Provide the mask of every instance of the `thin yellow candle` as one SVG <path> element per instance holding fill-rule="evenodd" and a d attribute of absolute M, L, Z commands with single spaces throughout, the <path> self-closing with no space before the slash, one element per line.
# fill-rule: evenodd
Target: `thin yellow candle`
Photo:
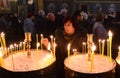
<path fill-rule="evenodd" d="M 22 48 L 22 42 L 20 42 L 19 47 L 19 52 Z"/>
<path fill-rule="evenodd" d="M 51 40 L 51 44 L 53 45 L 53 35 L 50 36 Z"/>
<path fill-rule="evenodd" d="M 3 46 L 3 44 L 1 36 L 0 37 L 0 42 L 2 48 Z"/>
<path fill-rule="evenodd" d="M 99 39 L 99 52 L 101 55 L 101 39 Z"/>
<path fill-rule="evenodd" d="M 56 46 L 57 46 L 55 42 L 54 44 L 54 57 L 56 54 Z"/>
<path fill-rule="evenodd" d="M 16 52 L 19 51 L 19 47 L 20 46 L 16 45 Z"/>
<path fill-rule="evenodd" d="M 108 58 L 110 56 L 109 53 L 109 49 L 110 51 L 109 46 L 109 39 L 107 39 L 107 54 Z"/>
<path fill-rule="evenodd" d="M 2 52 L 0 50 L 0 66 L 3 67 L 4 67 L 5 63 L 4 65 L 4 62 L 2 55 Z"/>
<path fill-rule="evenodd" d="M 38 34 L 36 34 L 36 42 L 37 46 L 36 44 L 36 51 L 38 47 L 37 48 L 38 42 Z"/>
<path fill-rule="evenodd" d="M 25 51 L 25 42 L 23 42 L 23 51 Z"/>
<path fill-rule="evenodd" d="M 55 57 L 56 50 L 56 46 L 57 46 L 55 41 L 55 37 L 53 42 L 54 44 L 54 55 Z"/>
<path fill-rule="evenodd" d="M 94 60 L 94 52 L 96 48 L 96 46 L 94 44 L 92 47 L 91 60 L 90 68 L 90 72 L 92 72 L 93 68 Z"/>
<path fill-rule="evenodd" d="M 87 43 L 83 42 L 82 51 L 84 53 L 86 53 L 86 44 Z"/>
<path fill-rule="evenodd" d="M 38 49 L 40 45 L 40 43 L 37 43 L 36 47 L 37 45 L 36 50 L 38 53 Z"/>
<path fill-rule="evenodd" d="M 13 45 L 11 43 L 10 48 L 12 52 Z"/>
<path fill-rule="evenodd" d="M 84 43 L 85 52 L 86 54 L 86 43 Z"/>
<path fill-rule="evenodd" d="M 38 49 L 40 45 L 40 43 L 36 43 L 38 44 L 35 46 L 37 46 L 36 51 L 36 62 L 39 69 L 39 67 L 38 56 Z"/>
<path fill-rule="evenodd" d="M 70 57 L 70 48 L 71 44 L 69 43 L 67 47 L 68 53 L 68 57 Z"/>
<path fill-rule="evenodd" d="M 12 53 L 12 57 L 11 60 L 12 58 L 13 70 L 15 70 L 14 59 L 14 57 Z"/>
<path fill-rule="evenodd" d="M 14 50 L 17 51 L 17 44 L 14 44 Z"/>
<path fill-rule="evenodd" d="M 104 54 L 104 52 L 105 40 L 102 40 L 102 57 Z"/>
<path fill-rule="evenodd" d="M 39 44 L 38 41 L 38 34 L 36 34 L 36 51 L 38 51 Z"/>
<path fill-rule="evenodd" d="M 1 36 L 1 38 L 3 43 L 3 47 L 6 48 L 6 43 L 5 39 L 5 35 L 2 31 Z"/>
<path fill-rule="evenodd" d="M 82 44 L 82 53 L 84 53 L 84 41 Z"/>
<path fill-rule="evenodd" d="M 111 31 L 109 31 L 108 35 L 109 33 L 109 42 L 110 54 L 110 61 L 112 61 L 112 35 L 113 35 Z"/>
<path fill-rule="evenodd" d="M 49 42 L 48 46 L 48 50 L 52 53 L 50 54 L 53 54 L 51 50 L 51 46 Z"/>
<path fill-rule="evenodd" d="M 41 51 L 42 49 L 42 44 L 43 34 L 41 34 L 41 43 L 40 47 L 41 45 Z"/>

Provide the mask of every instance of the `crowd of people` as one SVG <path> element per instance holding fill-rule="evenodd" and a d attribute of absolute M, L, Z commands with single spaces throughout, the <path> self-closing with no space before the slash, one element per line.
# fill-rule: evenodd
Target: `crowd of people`
<path fill-rule="evenodd" d="M 64 60 L 67 56 L 67 47 L 68 43 L 71 43 L 71 55 L 72 53 L 72 49 L 77 49 L 78 53 L 82 51 L 82 42 L 85 42 L 87 39 L 87 34 L 93 34 L 93 40 L 97 45 L 98 39 L 106 39 L 108 38 L 107 33 L 110 29 L 112 30 L 114 22 L 115 22 L 115 12 L 110 12 L 108 15 L 103 13 L 104 12 L 99 12 L 95 14 L 86 13 L 86 12 L 78 10 L 75 11 L 74 14 L 69 14 L 65 8 L 58 13 L 57 14 L 51 13 L 47 13 L 47 14 L 42 10 L 38 12 L 38 15 L 35 15 L 31 13 L 29 13 L 23 22 L 19 20 L 17 13 L 15 13 L 12 15 L 5 16 L 1 15 L 0 16 L 0 32 L 5 32 L 6 34 L 7 43 L 8 45 L 11 43 L 16 42 L 16 43 L 20 41 L 20 40 L 24 40 L 24 33 L 27 32 L 31 32 L 32 34 L 32 43 L 31 41 L 32 48 L 35 48 L 36 44 L 35 40 L 36 36 L 36 34 L 42 34 L 44 35 L 43 44 L 46 48 L 49 42 L 50 35 L 54 35 L 56 39 L 57 46 L 56 51 L 56 67 L 57 77 L 55 78 L 65 78 L 64 67 Z M 40 37 L 39 35 L 39 39 L 40 41 Z M 113 31 L 115 31 L 114 29 Z"/>

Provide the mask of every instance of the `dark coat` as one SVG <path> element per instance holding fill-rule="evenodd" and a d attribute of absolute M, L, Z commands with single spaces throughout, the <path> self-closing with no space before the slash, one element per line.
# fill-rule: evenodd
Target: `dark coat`
<path fill-rule="evenodd" d="M 61 29 L 57 29 L 55 33 L 57 46 L 56 51 L 56 59 L 57 73 L 57 78 L 64 78 L 65 74 L 64 73 L 64 61 L 67 56 L 68 56 L 67 53 L 67 46 L 70 42 L 71 46 L 71 53 L 72 55 L 72 50 L 75 49 L 79 50 L 77 51 L 80 52 L 81 52 L 82 47 L 81 49 L 82 45 L 81 45 L 83 41 L 86 41 L 86 37 L 85 39 L 86 35 L 83 35 L 85 34 L 81 32 L 76 30 L 77 31 L 73 34 L 68 36 L 66 33 L 65 33 L 63 28 L 59 28 Z"/>

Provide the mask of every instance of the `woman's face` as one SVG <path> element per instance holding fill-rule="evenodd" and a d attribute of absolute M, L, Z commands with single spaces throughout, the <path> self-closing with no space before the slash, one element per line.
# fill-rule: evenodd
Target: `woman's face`
<path fill-rule="evenodd" d="M 67 34 L 73 34 L 75 30 L 75 29 L 70 21 L 69 21 L 65 23 L 64 24 L 64 29 Z"/>

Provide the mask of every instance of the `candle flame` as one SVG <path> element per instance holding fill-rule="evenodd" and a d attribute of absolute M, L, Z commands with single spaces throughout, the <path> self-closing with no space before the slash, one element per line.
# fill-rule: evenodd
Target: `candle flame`
<path fill-rule="evenodd" d="M 101 42 L 101 39 L 99 39 L 99 42 Z"/>
<path fill-rule="evenodd" d="M 96 49 L 96 46 L 94 44 L 92 47 L 92 48 L 93 53 Z"/>
<path fill-rule="evenodd" d="M 41 34 L 41 37 L 43 37 L 43 34 Z"/>
<path fill-rule="evenodd" d="M 71 44 L 69 43 L 67 47 L 68 50 L 70 50 L 70 48 Z"/>
<path fill-rule="evenodd" d="M 51 35 L 50 38 L 53 38 L 53 35 Z"/>
<path fill-rule="evenodd" d="M 113 37 L 111 36 L 113 35 L 111 31 L 108 32 L 109 37 Z"/>
<path fill-rule="evenodd" d="M 106 40 L 102 40 L 102 43 L 106 42 L 104 41 Z"/>
<path fill-rule="evenodd" d="M 1 34 L 1 38 L 2 37 L 5 35 L 3 31 Z"/>
<path fill-rule="evenodd" d="M 118 48 L 120 51 L 120 46 Z"/>
<path fill-rule="evenodd" d="M 85 41 L 84 43 L 83 41 L 83 45 L 86 45 Z"/>
<path fill-rule="evenodd" d="M 40 45 L 40 43 L 37 43 L 37 47 L 41 46 Z"/>
<path fill-rule="evenodd" d="M 13 48 L 13 45 L 10 45 L 10 48 Z"/>

